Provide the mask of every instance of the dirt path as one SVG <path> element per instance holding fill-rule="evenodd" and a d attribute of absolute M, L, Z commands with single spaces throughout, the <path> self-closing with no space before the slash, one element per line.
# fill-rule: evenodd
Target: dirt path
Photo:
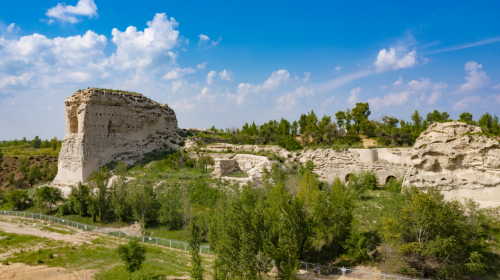
<path fill-rule="evenodd" d="M 96 272 L 96 270 L 82 270 L 74 272 L 68 273 L 67 269 L 60 267 L 49 267 L 44 265 L 38 266 L 30 266 L 25 264 L 19 263 L 8 265 L 0 265 L 0 279 L 25 280 L 43 280 L 47 279 L 62 280 L 84 280 L 91 279 Z"/>
<path fill-rule="evenodd" d="M 45 231 L 39 229 L 26 226 L 23 225 L 0 221 L 0 230 L 9 233 L 22 234 L 35 236 L 49 238 L 73 243 L 79 245 L 84 244 L 82 243 L 92 244 L 92 240 L 99 237 L 93 235 L 89 232 L 81 232 L 74 234 L 63 234 L 55 232 Z"/>

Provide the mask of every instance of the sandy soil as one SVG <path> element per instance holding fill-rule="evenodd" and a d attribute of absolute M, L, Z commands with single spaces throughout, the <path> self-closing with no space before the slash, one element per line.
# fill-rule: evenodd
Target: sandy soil
<path fill-rule="evenodd" d="M 133 224 L 127 227 L 123 227 L 116 230 L 119 230 L 126 233 L 131 234 L 138 235 L 142 235 L 142 228 L 140 224 L 138 222 L 137 224 Z M 111 231 L 111 228 L 110 229 Z"/>
<path fill-rule="evenodd" d="M 377 141 L 375 139 L 367 138 L 366 136 L 362 135 L 360 135 L 360 137 L 362 140 L 364 148 L 368 148 L 370 146 L 375 146 L 377 145 Z"/>
<path fill-rule="evenodd" d="M 91 235 L 91 232 L 79 232 L 73 235 L 47 231 L 40 230 L 36 228 L 28 227 L 17 224 L 6 222 L 0 222 L 0 230 L 9 233 L 23 234 L 49 238 L 56 240 L 60 240 L 73 243 L 79 245 L 85 243 L 92 244 L 92 240 L 99 237 Z"/>
<path fill-rule="evenodd" d="M 44 265 L 38 266 L 30 266 L 25 264 L 19 263 L 8 265 L 0 265 L 0 279 L 25 280 L 43 280 L 47 279 L 62 280 L 83 280 L 92 279 L 93 275 L 95 274 L 96 270 L 83 270 L 69 273 L 65 268 L 59 267 L 48 267 Z"/>

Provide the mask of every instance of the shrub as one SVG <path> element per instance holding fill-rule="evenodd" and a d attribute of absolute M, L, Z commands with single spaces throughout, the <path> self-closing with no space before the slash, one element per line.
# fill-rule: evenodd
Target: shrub
<path fill-rule="evenodd" d="M 8 206 L 14 209 L 20 210 L 24 210 L 26 208 L 29 201 L 27 191 L 23 190 L 13 190 L 8 193 L 7 198 Z"/>

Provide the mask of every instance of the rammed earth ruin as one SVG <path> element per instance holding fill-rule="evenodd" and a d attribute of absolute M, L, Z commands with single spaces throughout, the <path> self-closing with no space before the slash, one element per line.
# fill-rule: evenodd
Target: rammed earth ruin
<path fill-rule="evenodd" d="M 103 90 L 93 88 L 79 91 L 66 99 L 65 104 L 66 133 L 63 140 L 58 165 L 58 174 L 52 184 L 66 186 L 86 181 L 93 171 L 108 163 L 120 161 L 131 164 L 140 159 L 144 154 L 157 150 L 172 149 L 176 150 L 180 148 L 178 144 L 184 139 L 178 134 L 179 130 L 175 113 L 172 109 L 165 104 L 161 104 L 141 95 Z"/>
<path fill-rule="evenodd" d="M 471 198 L 480 203 L 482 207 L 500 206 L 500 145 L 498 139 L 485 136 L 479 127 L 459 122 L 433 123 L 417 140 L 413 148 L 351 149 L 339 151 L 331 149 L 307 149 L 300 153 L 291 153 L 277 146 L 237 145 L 218 143 L 199 148 L 200 153 L 211 155 L 215 161 L 215 170 L 211 177 L 223 177 L 235 172 L 247 173 L 250 178 L 238 180 L 259 182 L 262 178 L 262 167 L 270 167 L 272 162 L 265 156 L 250 155 L 247 153 L 269 152 L 285 158 L 285 162 L 305 163 L 310 160 L 315 164 L 314 172 L 319 175 L 319 179 L 330 183 L 337 177 L 347 182 L 350 175 L 356 172 L 372 170 L 376 175 L 381 185 L 392 179 L 404 179 L 404 186 L 414 185 L 422 189 L 433 186 L 438 187 L 446 198 Z M 77 92 L 66 99 L 66 133 L 59 158 L 59 172 L 53 183 L 60 186 L 76 185 L 79 181 L 85 182 L 93 171 L 108 163 L 122 161 L 130 165 L 141 159 L 145 153 L 161 150 L 177 150 L 182 149 L 179 144 L 185 140 L 179 132 L 175 112 L 166 105 L 157 103 L 141 95 L 95 89 L 88 89 Z M 198 144 L 188 139 L 186 149 L 192 148 Z M 230 150 L 233 154 L 224 153 Z"/>

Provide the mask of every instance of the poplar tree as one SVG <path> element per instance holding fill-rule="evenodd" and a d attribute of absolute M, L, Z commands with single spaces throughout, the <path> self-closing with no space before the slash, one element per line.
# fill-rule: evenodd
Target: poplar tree
<path fill-rule="evenodd" d="M 190 278 L 194 280 L 202 280 L 203 278 L 204 269 L 202 265 L 202 259 L 199 253 L 202 241 L 202 230 L 197 219 L 191 219 L 189 226 L 189 232 L 188 241 L 191 255 L 191 259 Z"/>

